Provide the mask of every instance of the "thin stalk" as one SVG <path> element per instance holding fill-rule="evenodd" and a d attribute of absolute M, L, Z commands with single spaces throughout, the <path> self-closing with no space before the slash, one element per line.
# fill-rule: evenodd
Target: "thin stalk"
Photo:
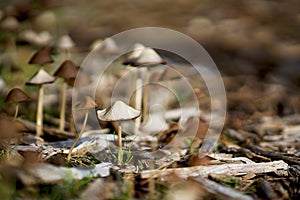
<path fill-rule="evenodd" d="M 85 129 L 88 117 L 89 112 L 87 109 L 85 116 L 82 128 L 79 134 L 78 136 L 77 134 L 77 136 L 69 151 L 69 153 L 67 157 L 68 162 L 69 161 L 71 157 L 72 151 L 76 145 L 79 141 Z"/>
<path fill-rule="evenodd" d="M 120 125 L 117 131 L 118 135 L 118 164 L 121 165 L 122 165 L 123 158 L 122 145 L 122 129 Z"/>
<path fill-rule="evenodd" d="M 18 115 L 19 107 L 19 103 L 16 103 L 15 113 L 14 115 L 14 119 L 15 121 Z"/>
<path fill-rule="evenodd" d="M 43 128 L 43 107 L 44 91 L 44 85 L 40 85 L 39 92 L 38 103 L 37 107 L 37 111 L 36 120 L 37 120 L 36 125 L 37 123 L 36 130 L 36 135 L 38 136 L 42 136 L 43 134 L 42 130 Z"/>
<path fill-rule="evenodd" d="M 142 87 L 143 89 L 142 84 L 142 79 L 138 77 L 137 78 L 136 82 L 135 99 L 135 107 L 137 110 L 141 110 L 142 108 L 142 95 L 143 94 Z M 135 119 L 135 134 L 139 133 L 138 132 L 138 128 L 140 127 L 141 121 L 141 116 L 139 116 L 139 117 Z"/>
<path fill-rule="evenodd" d="M 60 119 L 59 130 L 62 131 L 64 130 L 65 126 L 65 120 L 66 104 L 66 97 L 67 85 L 66 81 L 63 81 L 63 84 L 61 88 L 61 95 L 60 108 L 61 106 L 60 113 Z"/>
<path fill-rule="evenodd" d="M 146 67 L 146 78 L 144 83 L 143 100 L 143 106 L 142 113 L 143 121 L 144 123 L 147 119 L 148 109 L 149 91 L 149 87 L 150 73 L 148 69 L 148 67 Z"/>

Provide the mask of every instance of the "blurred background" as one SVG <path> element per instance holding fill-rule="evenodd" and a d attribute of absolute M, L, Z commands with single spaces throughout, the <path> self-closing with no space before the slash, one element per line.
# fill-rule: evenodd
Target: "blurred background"
<path fill-rule="evenodd" d="M 92 1 L 70 0 L 1 0 L 0 5 L 0 14 L 1 26 L 0 37 L 1 61 L 0 65 L 1 85 L 6 84 L 7 88 L 24 83 L 24 76 L 29 77 L 34 67 L 27 64 L 29 57 L 40 47 L 47 44 L 54 44 L 57 39 L 63 35 L 68 34 L 75 42 L 76 53 L 73 59 L 79 65 L 95 40 L 102 39 L 126 30 L 139 27 L 150 26 L 164 27 L 176 30 L 189 35 L 203 45 L 217 65 L 223 76 L 227 91 L 237 91 L 241 96 L 235 96 L 229 105 L 229 109 L 234 109 L 242 101 L 242 105 L 254 99 L 256 103 L 266 102 L 265 96 L 270 97 L 270 90 L 276 101 L 276 113 L 298 112 L 298 96 L 292 101 L 296 104 L 291 108 L 285 109 L 285 104 L 282 109 L 279 102 L 286 104 L 286 94 L 294 93 L 298 95 L 297 89 L 300 83 L 300 0 L 283 1 L 277 0 L 229 0 L 225 1 L 215 0 L 158 0 L 146 1 L 136 0 L 128 1 L 114 0 Z M 241 108 L 248 110 L 254 110 L 252 101 Z M 17 24 L 6 23 L 8 18 L 16 19 Z M 256 85 L 261 82 L 273 85 Z"/>

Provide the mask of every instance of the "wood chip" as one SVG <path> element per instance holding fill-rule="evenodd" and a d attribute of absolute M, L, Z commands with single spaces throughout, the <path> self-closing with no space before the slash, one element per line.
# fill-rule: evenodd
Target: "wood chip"
<path fill-rule="evenodd" d="M 168 175 L 172 173 L 184 178 L 191 176 L 200 176 L 207 177 L 210 173 L 227 175 L 230 176 L 242 176 L 251 173 L 257 174 L 261 174 L 273 172 L 280 176 L 288 176 L 288 164 L 282 161 L 274 161 L 272 162 L 259 163 L 237 164 L 227 164 L 208 166 L 199 166 L 183 168 L 176 168 L 161 170 L 147 170 L 141 172 L 141 178 L 146 178 L 162 176 Z"/>

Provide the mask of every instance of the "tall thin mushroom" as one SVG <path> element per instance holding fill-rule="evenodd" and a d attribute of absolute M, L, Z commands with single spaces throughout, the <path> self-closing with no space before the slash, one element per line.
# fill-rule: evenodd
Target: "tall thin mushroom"
<path fill-rule="evenodd" d="M 97 110 L 97 115 L 99 120 L 104 121 L 114 122 L 117 123 L 117 121 L 129 120 L 134 119 L 140 116 L 141 112 L 140 111 L 133 108 L 125 103 L 121 101 L 116 101 L 109 107 L 105 109 L 101 110 Z M 117 135 L 118 133 L 118 145 L 119 149 L 118 154 L 118 163 L 121 164 L 122 162 L 121 158 L 122 146 L 122 129 L 120 124 L 118 124 Z"/>
<path fill-rule="evenodd" d="M 71 60 L 65 60 L 56 71 L 54 74 L 54 76 L 59 77 L 63 79 L 63 83 L 61 87 L 61 91 L 60 108 L 60 119 L 59 130 L 63 131 L 65 126 L 65 120 L 66 102 L 66 93 L 68 84 L 67 83 L 68 79 L 72 78 L 76 78 L 78 70 L 79 70 Z"/>
<path fill-rule="evenodd" d="M 33 76 L 33 77 L 26 82 L 26 85 L 38 85 L 39 87 L 39 92 L 37 109 L 36 122 L 36 134 L 37 136 L 41 136 L 43 134 L 42 129 L 43 131 L 43 108 L 44 90 L 44 84 L 49 84 L 54 82 L 56 78 L 47 73 L 45 70 L 41 69 Z"/>
<path fill-rule="evenodd" d="M 123 64 L 127 64 L 133 66 L 133 67 L 144 68 L 146 69 L 146 77 L 144 82 L 145 88 L 144 86 L 144 90 L 142 93 L 142 113 L 143 121 L 145 121 L 147 116 L 148 104 L 148 96 L 149 96 L 148 92 L 148 88 L 147 83 L 148 85 L 150 75 L 149 74 L 149 67 L 157 66 L 162 64 L 166 64 L 166 61 L 163 60 L 154 49 L 147 47 L 146 47 L 142 49 L 142 50 L 139 54 L 139 56 L 137 52 L 138 57 L 129 59 L 124 62 Z"/>
<path fill-rule="evenodd" d="M 19 107 L 19 103 L 27 101 L 30 101 L 31 99 L 28 95 L 23 92 L 24 91 L 19 88 L 13 88 L 8 94 L 5 100 L 6 103 L 15 103 L 16 105 L 14 117 L 14 119 L 15 121 L 18 115 Z"/>
<path fill-rule="evenodd" d="M 94 109 L 99 106 L 97 104 L 91 97 L 87 96 L 85 96 L 81 103 L 79 103 L 76 107 L 77 110 L 85 111 L 85 115 L 83 124 L 80 132 L 77 136 L 69 151 L 69 153 L 67 159 L 69 161 L 71 157 L 72 151 L 76 145 L 79 141 L 85 129 L 88 117 L 89 111 L 89 110 Z"/>
<path fill-rule="evenodd" d="M 63 55 L 63 60 L 68 59 L 70 59 L 71 55 L 71 51 L 73 47 L 74 49 L 75 44 L 71 37 L 68 35 L 64 35 L 60 37 L 56 45 L 61 51 L 62 49 Z"/>

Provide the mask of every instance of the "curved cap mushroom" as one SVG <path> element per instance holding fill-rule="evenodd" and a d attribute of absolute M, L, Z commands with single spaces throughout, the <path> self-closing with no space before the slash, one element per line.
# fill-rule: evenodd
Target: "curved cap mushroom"
<path fill-rule="evenodd" d="M 99 106 L 98 105 L 91 97 L 87 96 L 85 96 L 83 100 L 77 105 L 76 104 L 76 109 L 79 110 L 88 110 L 93 109 Z"/>
<path fill-rule="evenodd" d="M 16 18 L 11 16 L 12 17 L 8 17 L 3 20 L 1 24 L 1 28 L 11 31 L 17 30 L 20 26 L 20 25 L 17 19 Z"/>
<path fill-rule="evenodd" d="M 33 55 L 29 61 L 29 64 L 38 64 L 42 65 L 45 64 L 54 62 L 53 61 L 53 57 L 52 59 L 51 54 L 52 48 L 48 46 L 44 47 L 40 49 Z"/>
<path fill-rule="evenodd" d="M 56 78 L 47 73 L 45 70 L 41 69 L 30 79 L 30 80 L 26 82 L 26 85 L 40 85 L 49 83 L 53 83 L 56 79 Z"/>
<path fill-rule="evenodd" d="M 138 117 L 141 113 L 140 111 L 133 108 L 125 103 L 121 101 L 117 101 L 113 103 L 109 108 L 101 110 L 98 110 L 97 113 L 98 118 L 102 121 L 118 121 L 134 119 Z"/>
<path fill-rule="evenodd" d="M 134 62 L 130 63 L 133 66 L 138 67 L 136 66 L 151 65 L 166 64 L 166 61 L 163 60 L 154 49 L 147 47 L 145 48 L 144 48 L 140 55 Z"/>
<path fill-rule="evenodd" d="M 8 94 L 5 100 L 5 102 L 10 103 L 16 103 L 23 102 L 31 100 L 31 98 L 27 95 L 19 88 L 13 88 Z"/>
<path fill-rule="evenodd" d="M 66 79 L 75 78 L 77 75 L 78 70 L 79 70 L 71 60 L 68 60 L 64 61 L 56 71 L 54 74 L 54 76 L 60 77 Z"/>
<path fill-rule="evenodd" d="M 128 55 L 126 59 L 123 63 L 125 65 L 130 65 L 135 62 L 136 58 L 137 60 L 145 48 L 145 46 L 139 43 L 135 43 L 137 44 L 134 44 L 133 49 L 133 51 Z"/>
<path fill-rule="evenodd" d="M 116 54 L 120 52 L 120 51 L 114 40 L 111 38 L 106 38 L 102 43 L 100 47 L 102 49 L 100 49 L 103 54 Z"/>
<path fill-rule="evenodd" d="M 75 45 L 74 41 L 73 41 L 69 35 L 64 35 L 60 37 L 56 45 L 58 47 L 62 49 L 70 49 L 74 47 Z"/>

